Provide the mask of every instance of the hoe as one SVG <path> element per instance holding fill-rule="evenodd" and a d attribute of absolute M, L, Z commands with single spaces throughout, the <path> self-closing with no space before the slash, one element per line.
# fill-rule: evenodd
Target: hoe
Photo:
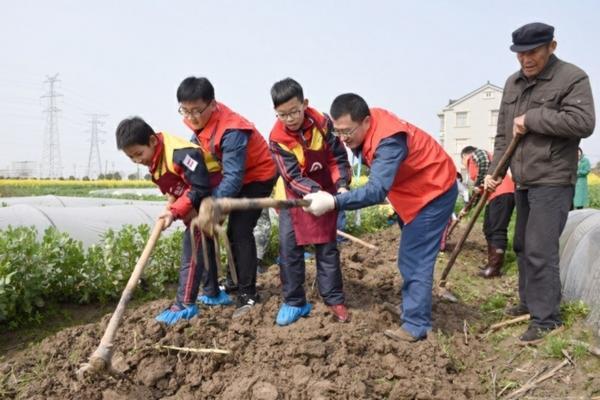
<path fill-rule="evenodd" d="M 444 299 L 453 302 L 457 302 L 459 300 L 446 288 L 447 282 L 447 278 L 459 254 L 479 215 L 486 204 L 491 192 L 485 190 L 480 199 L 462 236 L 455 247 L 442 274 L 438 287 L 438 295 Z M 492 178 L 496 180 L 500 177 L 505 175 L 510 160 L 519 142 L 521 135 L 515 135 L 506 149 L 503 155 L 492 174 Z"/>

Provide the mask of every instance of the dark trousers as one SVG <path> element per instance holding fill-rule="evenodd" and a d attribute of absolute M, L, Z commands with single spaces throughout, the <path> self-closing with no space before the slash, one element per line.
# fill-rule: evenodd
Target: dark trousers
<path fill-rule="evenodd" d="M 506 250 L 507 245 L 508 225 L 509 225 L 515 204 L 515 198 L 514 193 L 506 193 L 495 198 L 486 206 L 484 214 L 483 231 L 488 244 L 499 249 Z"/>
<path fill-rule="evenodd" d="M 517 255 L 519 271 L 519 294 L 521 303 L 528 309 L 531 316 L 532 325 L 543 328 L 552 328 L 561 324 L 559 309 L 561 298 L 561 287 L 559 267 L 559 238 L 564 228 L 575 189 L 571 186 L 541 186 L 515 191 L 517 215 L 514 242 L 514 249 Z"/>
<path fill-rule="evenodd" d="M 256 295 L 257 254 L 255 241 L 253 232 L 262 211 L 262 209 L 256 210 L 234 211 L 229 214 L 227 233 L 231 246 L 238 278 L 238 288 L 240 294 Z M 237 197 L 254 198 L 269 197 L 275 184 L 276 178 L 265 181 L 251 182 L 243 186 Z"/>
<path fill-rule="evenodd" d="M 280 262 L 280 275 L 284 300 L 286 304 L 297 307 L 306 304 L 306 296 L 304 288 L 305 276 L 304 246 L 297 245 L 296 238 L 289 211 L 281 210 L 279 216 Z M 339 251 L 335 240 L 328 243 L 315 245 L 316 268 L 318 289 L 326 305 L 344 304 L 343 285 Z"/>
<path fill-rule="evenodd" d="M 196 256 L 196 262 L 192 262 L 192 241 L 190 235 L 190 227 L 185 230 L 183 241 L 183 249 L 179 274 L 179 282 L 177 294 L 177 301 L 186 304 L 191 304 L 195 303 L 198 295 L 200 282 L 203 273 L 206 268 L 203 259 L 201 237 L 198 231 L 195 236 Z M 214 248 L 211 240 L 209 240 L 207 245 L 209 249 L 209 265 L 204 284 L 204 294 L 211 296 L 217 295 L 219 291 L 217 279 L 217 270 L 214 255 Z"/>
<path fill-rule="evenodd" d="M 207 237 L 206 239 L 208 256 L 209 263 L 208 267 L 204 266 L 203 294 L 208 296 L 213 297 L 218 295 L 220 291 L 218 282 L 219 274 L 216 261 L 216 253 L 214 241 L 213 239 Z M 204 264 L 203 256 L 200 252 L 197 257 L 202 258 L 201 262 Z"/>

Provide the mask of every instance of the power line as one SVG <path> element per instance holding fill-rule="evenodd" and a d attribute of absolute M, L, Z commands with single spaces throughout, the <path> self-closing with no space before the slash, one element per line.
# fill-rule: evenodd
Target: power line
<path fill-rule="evenodd" d="M 99 135 L 106 132 L 99 128 L 106 123 L 99 118 L 105 118 L 107 114 L 90 114 L 91 119 L 90 121 L 91 127 L 89 131 L 91 135 L 90 138 L 90 150 L 88 159 L 87 174 L 88 178 L 97 178 L 102 172 L 102 166 L 99 145 Z"/>
<path fill-rule="evenodd" d="M 58 126 L 58 114 L 61 110 L 56 106 L 56 98 L 63 96 L 55 91 L 55 86 L 58 81 L 58 73 L 53 76 L 47 76 L 46 82 L 49 86 L 49 90 L 47 94 L 40 97 L 48 99 L 47 107 L 44 111 L 46 114 L 46 128 L 43 143 L 43 147 L 42 164 L 40 173 L 41 177 L 56 178 L 62 177 L 62 168 L 60 148 L 60 140 Z"/>

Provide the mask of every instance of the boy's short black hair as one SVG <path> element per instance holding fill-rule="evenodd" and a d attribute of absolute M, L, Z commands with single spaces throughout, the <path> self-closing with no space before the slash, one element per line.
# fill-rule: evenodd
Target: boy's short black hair
<path fill-rule="evenodd" d="M 277 82 L 272 86 L 271 91 L 271 97 L 275 108 L 282 104 L 296 97 L 300 102 L 304 101 L 303 89 L 299 83 L 293 79 L 289 77 Z"/>
<path fill-rule="evenodd" d="M 184 79 L 179 86 L 177 90 L 177 101 L 180 103 L 201 100 L 208 103 L 215 99 L 215 94 L 214 87 L 208 79 L 204 77 L 197 77 L 191 76 Z"/>
<path fill-rule="evenodd" d="M 346 93 L 338 96 L 334 99 L 330 108 L 330 114 L 333 119 L 338 119 L 344 115 L 349 114 L 353 122 L 362 122 L 370 113 L 369 107 L 365 100 L 359 95 L 352 93 Z"/>
<path fill-rule="evenodd" d="M 122 150 L 132 145 L 143 145 L 148 146 L 150 143 L 150 139 L 155 133 L 153 129 L 140 117 L 135 116 L 129 118 L 123 119 L 119 124 L 116 130 L 116 135 L 117 149 Z"/>
<path fill-rule="evenodd" d="M 464 147 L 461 152 L 461 157 L 465 156 L 466 155 L 474 153 L 476 149 L 474 146 L 469 146 L 471 145 Z"/>

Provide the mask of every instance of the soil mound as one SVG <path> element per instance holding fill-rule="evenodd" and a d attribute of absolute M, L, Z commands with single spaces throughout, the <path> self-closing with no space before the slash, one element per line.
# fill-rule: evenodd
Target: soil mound
<path fill-rule="evenodd" d="M 321 299 L 314 283 L 314 263 L 307 266 L 306 288 L 309 300 L 315 307 L 309 317 L 287 327 L 278 327 L 274 321 L 281 300 L 277 265 L 258 277 L 262 302 L 240 320 L 231 320 L 233 308 L 202 308 L 198 318 L 167 328 L 157 323 L 153 318 L 169 304 L 169 300 L 156 301 L 128 311 L 117 335 L 112 365 L 123 374 L 122 380 L 107 376 L 88 378 L 84 382 L 76 381 L 75 372 L 97 346 L 108 322 L 109 314 L 97 323 L 66 329 L 0 365 L 0 374 L 7 374 L 15 389 L 7 397 L 30 399 L 62 398 L 105 399 L 390 399 L 460 399 L 477 398 L 486 391 L 479 387 L 476 360 L 471 354 L 477 354 L 480 344 L 472 340 L 467 347 L 463 342 L 463 324 L 479 318 L 478 310 L 463 304 L 446 304 L 434 297 L 434 333 L 427 340 L 412 344 L 396 342 L 384 336 L 383 330 L 398 327 L 401 279 L 396 266 L 399 228 L 393 227 L 364 238 L 380 246 L 378 253 L 346 242 L 341 248 L 347 304 L 351 313 L 351 322 L 344 324 L 336 323 Z M 162 349 L 161 345 L 195 348 L 217 348 L 231 351 L 229 355 L 188 353 Z M 459 373 L 467 367 L 471 367 L 470 373 Z"/>

